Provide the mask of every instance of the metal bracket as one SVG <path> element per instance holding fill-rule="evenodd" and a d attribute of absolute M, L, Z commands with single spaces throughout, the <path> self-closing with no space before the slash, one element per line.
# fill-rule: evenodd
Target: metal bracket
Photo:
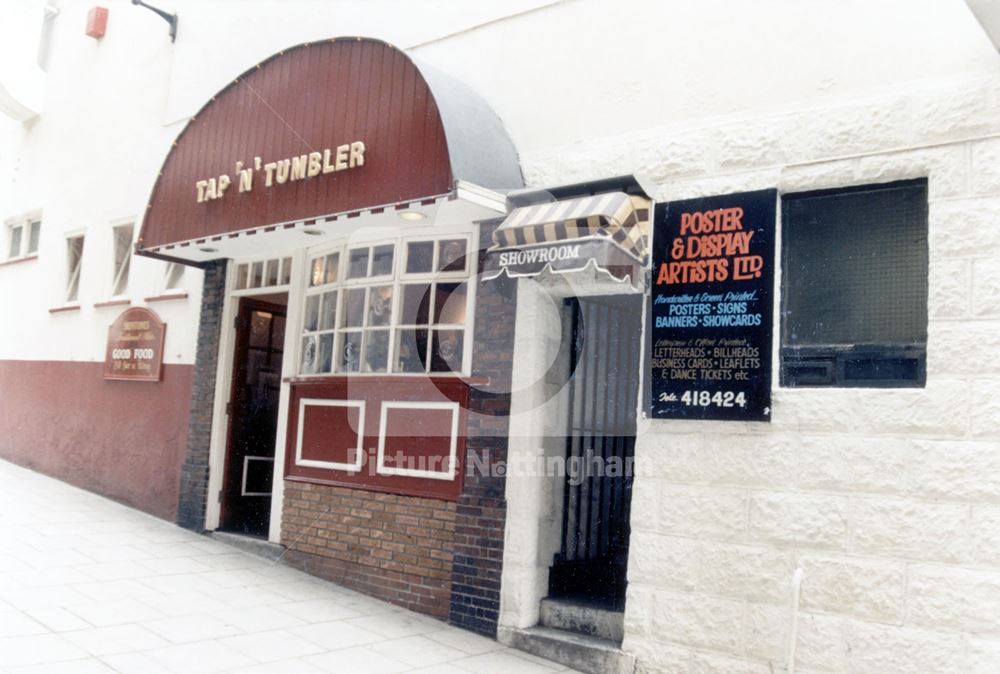
<path fill-rule="evenodd" d="M 178 20 L 178 15 L 175 13 L 171 14 L 165 11 L 147 4 L 141 0 L 132 0 L 132 4 L 135 5 L 141 6 L 152 11 L 169 23 L 169 34 L 172 42 L 175 42 L 177 32 Z"/>

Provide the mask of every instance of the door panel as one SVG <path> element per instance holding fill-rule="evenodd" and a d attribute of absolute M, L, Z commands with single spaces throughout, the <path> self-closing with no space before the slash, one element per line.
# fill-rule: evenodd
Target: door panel
<path fill-rule="evenodd" d="M 229 429 L 224 484 L 221 498 L 220 529 L 257 536 L 266 536 L 269 528 L 274 459 L 285 325 L 285 307 L 243 297 L 239 307 L 229 414 Z"/>
<path fill-rule="evenodd" d="M 570 383 L 569 424 L 567 442 L 567 479 L 565 487 L 561 549 L 550 571 L 550 595 L 575 599 L 616 609 L 623 608 L 629 533 L 629 519 L 639 379 L 642 296 L 624 295 L 598 298 L 575 298 L 567 301 L 573 321 L 573 373 Z"/>

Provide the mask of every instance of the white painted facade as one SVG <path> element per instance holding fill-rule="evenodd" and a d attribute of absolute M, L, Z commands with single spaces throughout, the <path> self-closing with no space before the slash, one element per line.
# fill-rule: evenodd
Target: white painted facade
<path fill-rule="evenodd" d="M 125 2 L 110 2 L 109 33 L 100 43 L 82 35 L 89 3 L 60 1 L 39 118 L 28 125 L 0 117 L 0 222 L 41 209 L 43 224 L 38 259 L 0 267 L 0 359 L 102 361 L 107 327 L 121 309 L 92 306 L 111 298 L 111 226 L 140 216 L 167 149 L 187 119 L 230 79 L 282 47 L 332 36 L 357 34 L 385 39 L 470 85 L 491 104 L 512 135 L 528 185 L 538 187 L 639 172 L 653 180 L 658 201 L 773 187 L 786 192 L 924 177 L 929 181 L 930 288 L 927 386 L 919 389 L 775 389 L 771 424 L 657 421 L 640 423 L 623 650 L 636 656 L 638 671 L 692 674 L 766 673 L 784 671 L 804 673 L 885 674 L 1000 672 L 1000 240 L 1000 55 L 960 0 L 620 2 L 253 2 L 160 1 L 181 17 L 176 44 L 170 44 L 164 21 Z M 510 476 L 501 628 L 534 625 L 558 528 L 551 482 Z M 152 305 L 169 326 L 165 362 L 192 364 L 200 300 L 200 271 L 188 269 L 181 284 L 189 297 Z M 544 354 L 543 320 L 530 320 L 545 293 L 521 282 L 516 377 Z M 533 443 L 559 415 L 558 398 L 545 409 L 517 399 L 526 416 L 511 441 L 510 457 L 538 451 Z M 27 64 L 34 60 L 42 2 L 21 2 L 10 24 L 19 31 L 3 44 Z M 65 236 L 86 233 L 79 311 L 50 314 L 65 301 Z M 134 257 L 128 295 L 134 307 L 162 291 L 165 263 Z M 792 577 L 798 567 L 804 572 L 792 650 Z"/>

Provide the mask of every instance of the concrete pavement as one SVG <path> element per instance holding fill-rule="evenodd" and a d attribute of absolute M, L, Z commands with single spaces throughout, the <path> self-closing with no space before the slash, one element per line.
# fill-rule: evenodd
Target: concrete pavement
<path fill-rule="evenodd" d="M 484 638 L 248 554 L 127 507 L 0 460 L 0 673 L 97 673 L 298 672 L 418 672 L 448 674 L 549 674 L 567 669 Z"/>

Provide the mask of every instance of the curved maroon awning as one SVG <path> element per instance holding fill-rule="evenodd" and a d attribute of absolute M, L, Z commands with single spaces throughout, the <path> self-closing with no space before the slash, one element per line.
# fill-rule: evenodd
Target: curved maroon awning
<path fill-rule="evenodd" d="M 406 54 L 381 41 L 358 38 L 342 38 L 301 45 L 277 54 L 237 78 L 194 116 L 175 142 L 156 181 L 144 218 L 137 246 L 138 252 L 175 254 L 179 249 L 219 241 L 250 231 L 255 233 L 320 217 L 433 199 L 452 193 L 457 180 L 470 181 L 487 188 L 512 188 L 522 184 L 515 151 L 499 120 L 482 101 L 459 83 L 430 71 L 422 72 Z M 433 92 L 425 75 L 436 83 Z"/>

